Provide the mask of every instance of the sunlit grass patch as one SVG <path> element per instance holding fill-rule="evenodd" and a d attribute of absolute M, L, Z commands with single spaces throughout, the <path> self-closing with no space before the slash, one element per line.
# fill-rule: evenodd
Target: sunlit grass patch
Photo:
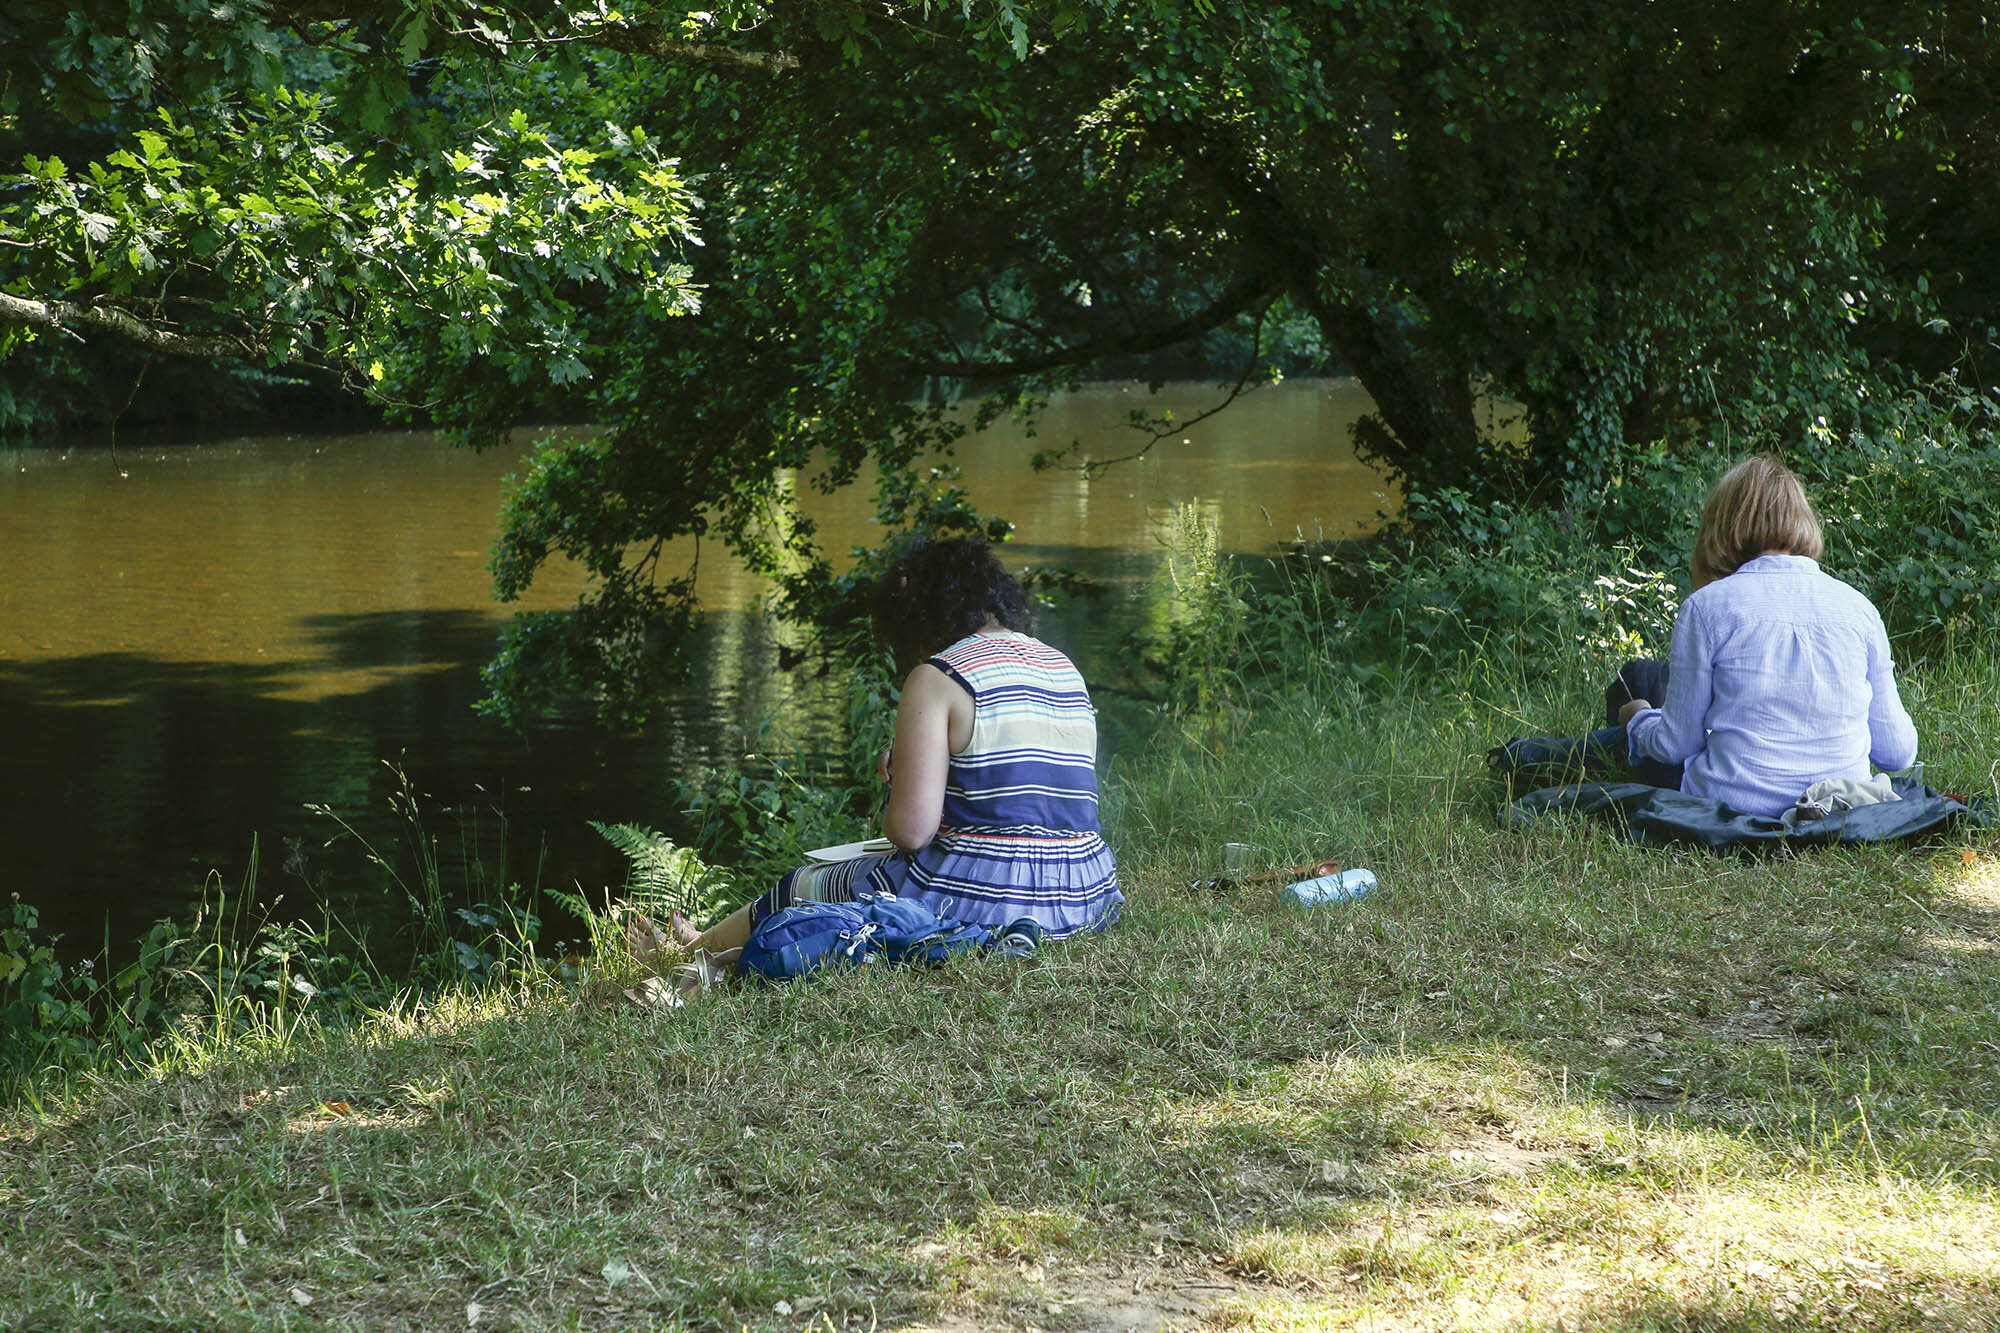
<path fill-rule="evenodd" d="M 1006 1259 L 1037 1261 L 1050 1254 L 1088 1256 L 1095 1244 L 1101 1244 L 1101 1225 L 1068 1209 L 1018 1209 L 995 1205 L 984 1208 L 965 1231 L 966 1239 L 991 1255 Z"/>
<path fill-rule="evenodd" d="M 1701 1181 L 1667 1186 L 1638 1163 L 1626 1172 L 1575 1171 L 1491 1175 L 1473 1198 L 1457 1201 L 1410 1199 L 1317 1228 L 1272 1229 L 1240 1237 L 1226 1254 L 1227 1263 L 1295 1294 L 1239 1308 L 1232 1318 L 1250 1327 L 1476 1327 L 1551 1326 L 1703 1326 L 1706 1319 L 1797 1320 L 1830 1326 L 1924 1327 L 1948 1314 L 1976 1328 L 2000 1291 L 1992 1240 L 2000 1223 L 1992 1198 L 1951 1191 L 1914 1190 L 1903 1180 L 1858 1174 L 1800 1184 L 1780 1174 L 1744 1174 L 1744 1156 L 1728 1144 Z M 1675 1173 L 1685 1176 L 1701 1153 L 1683 1143 Z"/>

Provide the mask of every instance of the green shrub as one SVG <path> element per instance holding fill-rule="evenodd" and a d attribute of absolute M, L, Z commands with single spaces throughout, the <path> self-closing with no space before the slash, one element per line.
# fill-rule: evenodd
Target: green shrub
<path fill-rule="evenodd" d="M 1242 577 L 1232 562 L 1220 555 L 1216 518 L 1195 502 L 1176 506 L 1167 530 L 1168 568 L 1173 590 L 1166 631 L 1156 645 L 1165 687 L 1164 701 L 1170 713 L 1199 734 L 1212 737 L 1228 724 L 1230 712 L 1242 706 L 1243 682 L 1240 672 L 1246 605 Z"/>
<path fill-rule="evenodd" d="M 92 1012 L 89 1002 L 97 990 L 93 965 L 87 962 L 66 968 L 54 951 L 55 938 L 39 934 L 39 910 L 14 893 L 0 914 L 0 1075 L 13 1082 L 45 1065 L 70 1060 L 91 1047 Z"/>
<path fill-rule="evenodd" d="M 1666 656 L 1675 611 L 1688 590 L 1687 564 L 1706 491 L 1725 467 L 1759 449 L 1779 454 L 1801 475 L 1826 526 L 1826 569 L 1872 597 L 1894 637 L 1930 647 L 1977 632 L 2000 614 L 2000 402 L 1948 379 L 1894 395 L 1871 394 L 1845 434 L 1821 422 L 1803 442 L 1757 439 L 1728 444 L 1657 445 L 1630 451 L 1611 485 L 1597 492 L 1576 486 L 1553 503 L 1502 498 L 1451 488 L 1409 494 L 1402 522 L 1382 538 L 1342 546 L 1300 548 L 1287 563 L 1322 580 L 1347 624 L 1351 652 L 1382 663 L 1512 658 L 1530 672 L 1574 662 L 1598 673 L 1633 655 Z"/>
<path fill-rule="evenodd" d="M 1510 509 L 1497 503 L 1477 507 L 1461 492 L 1420 498 L 1410 529 L 1378 542 L 1302 551 L 1292 562 L 1324 579 L 1332 601 L 1343 604 L 1353 653 L 1390 664 L 1439 667 L 1484 658 L 1527 672 L 1582 669 L 1600 673 L 1635 655 L 1664 655 L 1683 585 L 1655 551 L 1632 545 L 1607 545 L 1567 511 Z"/>
<path fill-rule="evenodd" d="M 2000 408 L 1991 394 L 1969 391 L 1947 380 L 1924 394 L 1896 399 L 1876 428 L 1840 439 L 1823 438 L 1809 455 L 1795 460 L 1826 524 L 1829 570 L 1868 593 L 1894 634 L 1928 642 L 1985 630 L 2000 611 Z"/>

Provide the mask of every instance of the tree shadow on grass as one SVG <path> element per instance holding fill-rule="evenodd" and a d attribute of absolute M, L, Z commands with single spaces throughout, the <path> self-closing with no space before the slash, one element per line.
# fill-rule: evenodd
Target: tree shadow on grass
<path fill-rule="evenodd" d="M 317 1316 L 389 1326 L 476 1304 L 527 1328 L 586 1317 L 605 1326 L 797 1327 L 799 1314 L 876 1326 L 1093 1327 L 1091 1311 L 1144 1321 L 1147 1307 L 1105 1304 L 1106 1282 L 1154 1282 L 1229 1324 L 1372 1319 L 1382 1326 L 1749 1329 L 1865 1318 L 1880 1327 L 1967 1326 L 1984 1288 L 1959 1256 L 1992 1216 L 1990 1196 L 1873 1162 L 1862 1139 L 1830 1144 L 1804 1117 L 1768 1119 L 1749 1133 L 1684 1117 L 1636 1115 L 1558 1074 L 1582 1048 L 1542 1046 L 1369 1007 L 1400 966 L 1364 971 L 1336 938 L 1292 922 L 1264 936 L 1274 951 L 1247 972 L 1258 927 L 1139 917 L 1110 936 L 1051 949 L 1028 967 L 993 960 L 932 972 L 859 973 L 711 997 L 690 1010 L 645 1010 L 602 995 L 446 1006 L 356 1040 L 225 1061 L 202 1077 L 112 1086 L 28 1140 L 0 1140 L 5 1177 L 34 1155 L 45 1173 L 4 1226 L 101 1259 L 115 1306 L 165 1296 L 167 1277 L 116 1256 L 192 1226 L 246 1227 L 230 1276 L 256 1309 L 278 1310 L 307 1270 Z M 115 1218 L 64 1210 L 60 1200 L 119 1187 Z M 1993 1109 L 1973 1087 L 1978 1133 L 1993 1135 Z M 127 1159 L 153 1176 L 106 1175 Z"/>

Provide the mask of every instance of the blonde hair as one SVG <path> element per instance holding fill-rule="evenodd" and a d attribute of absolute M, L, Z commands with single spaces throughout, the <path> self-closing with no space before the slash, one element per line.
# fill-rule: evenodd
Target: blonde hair
<path fill-rule="evenodd" d="M 1704 504 L 1692 559 L 1693 580 L 1696 588 L 1734 573 L 1742 564 L 1764 553 L 1777 552 L 1819 559 L 1824 551 L 1824 532 L 1797 476 L 1774 457 L 1759 454 L 1735 465 L 1718 480 Z"/>

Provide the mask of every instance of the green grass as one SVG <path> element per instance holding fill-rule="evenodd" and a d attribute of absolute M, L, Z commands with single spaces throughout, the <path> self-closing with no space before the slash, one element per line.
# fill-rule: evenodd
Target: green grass
<path fill-rule="evenodd" d="M 1479 755 L 1496 738 L 1583 721 L 1591 704 L 1583 670 L 1537 675 L 1482 667 L 1343 685 L 1336 671 L 1254 707 L 1222 740 L 1162 741 L 1107 774 L 1107 807 L 1130 901 L 1124 924 L 1023 965 L 988 959 L 932 973 L 876 972 L 712 996 L 688 1011 L 656 1011 L 538 981 L 381 1015 L 357 1032 L 187 1052 L 168 1069 L 98 1078 L 0 1124 L 0 1325 L 27 1328 L 1118 1328 L 1613 1329 L 1992 1328 L 2000 1299 L 2000 842 L 1992 835 L 1750 861 L 1628 847 L 1608 825 L 1559 821 L 1503 832 Z M 1933 783 L 1992 795 L 1990 721 L 2000 662 L 1981 658 L 1925 663 L 1909 684 Z M 1281 909 L 1268 888 L 1191 895 L 1226 840 L 1251 841 L 1268 868 L 1328 855 L 1376 869 L 1382 887 L 1362 902 L 1308 912 Z"/>

